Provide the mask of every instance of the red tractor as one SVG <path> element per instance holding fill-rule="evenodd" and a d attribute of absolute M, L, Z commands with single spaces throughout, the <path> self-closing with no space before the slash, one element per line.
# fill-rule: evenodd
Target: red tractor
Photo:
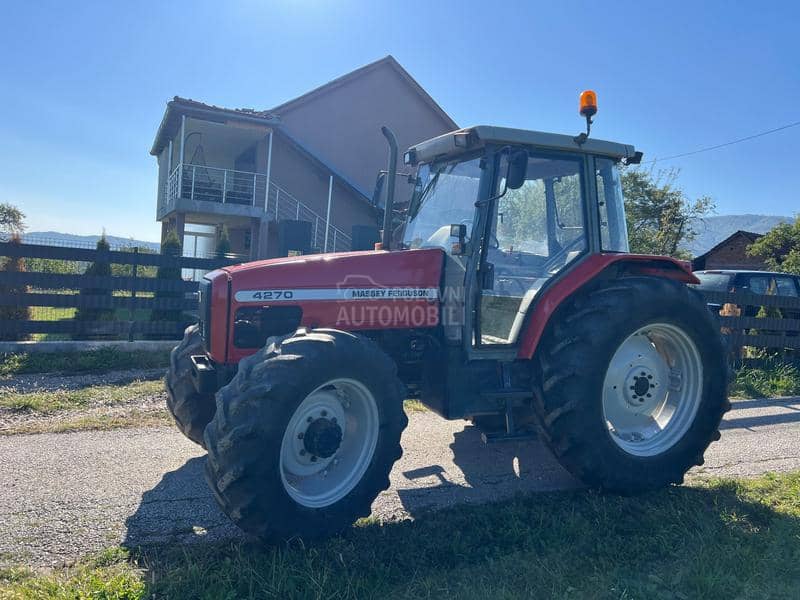
<path fill-rule="evenodd" d="M 338 532 L 369 513 L 374 498 L 389 486 L 389 472 L 402 453 L 400 439 L 407 422 L 402 401 L 414 396 L 446 419 L 472 419 L 488 440 L 518 439 L 535 431 L 568 471 L 588 486 L 629 495 L 681 482 L 687 470 L 702 463 L 705 450 L 716 439 L 722 414 L 730 407 L 726 395 L 727 371 L 719 333 L 702 298 L 685 284 L 697 283 L 687 264 L 671 258 L 629 254 L 618 164 L 638 162 L 642 155 L 631 146 L 576 136 L 480 126 L 455 131 L 416 145 L 405 152 L 405 164 L 414 169 L 412 198 L 402 207 L 393 204 L 396 146 L 390 131 L 384 130 L 391 148 L 381 247 L 373 251 L 289 257 L 238 265 L 209 273 L 200 285 L 200 320 L 172 353 L 167 383 L 170 409 L 182 433 L 208 450 L 206 477 L 220 506 L 242 529 L 264 539 L 323 536 Z M 593 96 L 581 110 L 591 124 Z"/>

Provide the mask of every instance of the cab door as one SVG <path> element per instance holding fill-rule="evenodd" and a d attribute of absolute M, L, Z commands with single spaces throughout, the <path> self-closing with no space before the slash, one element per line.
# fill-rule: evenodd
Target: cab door
<path fill-rule="evenodd" d="M 525 181 L 519 189 L 508 189 L 489 205 L 481 266 L 482 276 L 473 344 L 475 348 L 498 348 L 513 346 L 520 335 L 528 309 L 544 286 L 588 251 L 586 196 L 586 160 L 585 156 L 560 153 L 529 152 Z M 495 190 L 504 190 L 504 167 L 500 163 Z"/>

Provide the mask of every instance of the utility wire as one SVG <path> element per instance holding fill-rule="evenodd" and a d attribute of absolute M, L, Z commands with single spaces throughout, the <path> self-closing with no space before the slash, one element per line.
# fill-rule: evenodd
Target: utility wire
<path fill-rule="evenodd" d="M 800 125 L 800 120 L 769 130 L 745 137 L 734 140 L 724 143 L 684 153 L 658 158 L 645 162 L 644 164 L 654 163 L 660 161 L 670 160 L 706 152 L 732 145 L 764 136 L 790 128 Z"/>

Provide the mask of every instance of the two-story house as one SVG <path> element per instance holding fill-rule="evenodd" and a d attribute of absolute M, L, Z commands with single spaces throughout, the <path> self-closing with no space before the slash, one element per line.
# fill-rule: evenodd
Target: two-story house
<path fill-rule="evenodd" d="M 377 234 L 377 211 L 372 198 L 377 174 L 386 167 L 387 146 L 379 128 L 386 125 L 396 133 L 401 149 L 457 128 L 456 124 L 393 57 L 387 56 L 269 110 L 227 109 L 177 97 L 169 101 L 150 153 L 158 159 L 157 218 L 162 224 L 162 236 L 173 227 L 183 240 L 184 254 L 195 255 L 211 252 L 223 225 L 228 229 L 232 252 L 251 259 L 281 256 L 294 249 L 305 251 L 342 251 L 369 247 Z M 408 194 L 401 177 L 397 194 Z"/>

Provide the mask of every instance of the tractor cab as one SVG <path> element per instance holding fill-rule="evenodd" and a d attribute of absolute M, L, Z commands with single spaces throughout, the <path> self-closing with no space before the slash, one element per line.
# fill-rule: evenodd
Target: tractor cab
<path fill-rule="evenodd" d="M 414 146 L 405 153 L 405 164 L 416 168 L 414 193 L 402 224 L 393 223 L 393 244 L 396 249 L 440 248 L 446 254 L 443 323 L 448 338 L 461 340 L 470 355 L 477 358 L 485 350 L 510 350 L 519 340 L 529 308 L 540 292 L 582 258 L 591 253 L 628 253 L 628 245 L 618 164 L 639 162 L 641 155 L 631 146 L 591 139 L 583 140 L 570 136 L 496 127 L 478 126 L 456 131 Z M 463 314 L 463 322 L 452 321 Z"/>

